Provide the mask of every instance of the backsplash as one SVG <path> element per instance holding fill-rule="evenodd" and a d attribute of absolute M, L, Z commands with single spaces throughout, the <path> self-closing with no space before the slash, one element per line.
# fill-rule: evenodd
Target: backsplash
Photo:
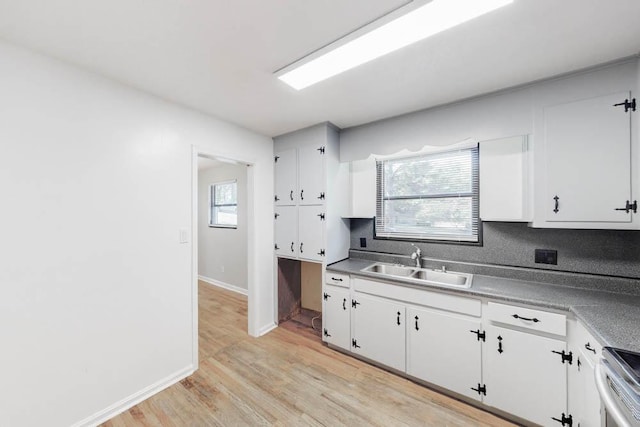
<path fill-rule="evenodd" d="M 601 230 L 538 229 L 529 227 L 523 223 L 486 222 L 482 224 L 483 230 L 483 246 L 477 246 L 441 243 L 415 243 L 421 250 L 424 258 L 458 262 L 463 262 L 513 267 L 534 268 L 534 269 L 622 277 L 636 280 L 640 280 L 640 231 Z M 351 219 L 351 250 L 404 255 L 409 255 L 414 251 L 409 242 L 392 240 L 373 239 L 374 223 L 372 219 Z M 534 259 L 535 249 L 547 249 L 558 250 L 558 265 L 535 264 Z M 366 237 L 367 248 L 361 248 L 359 240 Z"/>

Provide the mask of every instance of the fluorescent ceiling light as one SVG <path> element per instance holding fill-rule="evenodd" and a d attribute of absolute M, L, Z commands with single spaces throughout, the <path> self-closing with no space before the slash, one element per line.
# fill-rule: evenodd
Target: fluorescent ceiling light
<path fill-rule="evenodd" d="M 294 88 L 299 90 L 331 77 L 384 55 L 470 20 L 511 3 L 514 0 L 434 0 L 415 9 L 415 2 L 406 7 L 413 9 L 393 20 L 380 25 L 384 18 L 362 28 L 356 32 L 337 41 L 315 53 L 277 72 L 277 77 Z"/>

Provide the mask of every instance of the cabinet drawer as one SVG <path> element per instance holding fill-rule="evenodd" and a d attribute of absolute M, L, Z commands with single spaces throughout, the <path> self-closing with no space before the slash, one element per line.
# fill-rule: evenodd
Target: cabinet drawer
<path fill-rule="evenodd" d="M 350 276 L 346 274 L 337 273 L 330 271 L 326 271 L 325 278 L 325 282 L 328 284 L 337 286 L 348 287 L 350 286 Z"/>
<path fill-rule="evenodd" d="M 489 302 L 487 309 L 487 317 L 490 321 L 529 329 L 553 334 L 561 336 L 566 336 L 566 316 L 562 314 L 548 312 L 527 308 L 497 303 Z"/>

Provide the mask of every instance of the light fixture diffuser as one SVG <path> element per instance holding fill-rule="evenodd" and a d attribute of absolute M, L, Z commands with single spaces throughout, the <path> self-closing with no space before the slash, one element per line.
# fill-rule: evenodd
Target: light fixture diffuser
<path fill-rule="evenodd" d="M 358 30 L 356 37 L 348 36 L 341 39 L 313 54 L 277 72 L 276 75 L 279 79 L 298 90 L 302 89 L 406 46 L 453 27 L 509 4 L 514 0 L 434 0 L 417 8 L 409 6 L 412 10 L 386 23 L 374 22 Z"/>

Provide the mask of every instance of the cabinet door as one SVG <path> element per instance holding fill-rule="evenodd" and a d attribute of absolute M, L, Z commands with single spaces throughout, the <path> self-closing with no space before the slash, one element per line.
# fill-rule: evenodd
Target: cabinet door
<path fill-rule="evenodd" d="M 378 298 L 354 292 L 352 304 L 352 344 L 351 351 L 399 371 L 405 371 L 405 306 L 382 298 Z"/>
<path fill-rule="evenodd" d="M 485 221 L 509 221 L 520 222 L 530 220 L 528 202 L 529 195 L 528 188 L 528 147 L 527 138 L 522 136 L 480 142 L 479 146 L 480 182 L 480 218 Z"/>
<path fill-rule="evenodd" d="M 613 105 L 631 97 L 629 91 L 550 107 L 544 109 L 546 181 L 545 217 L 547 221 L 576 222 L 631 222 L 631 214 L 615 209 L 625 207 L 626 201 L 631 199 L 631 135 L 630 131 L 631 113 Z"/>
<path fill-rule="evenodd" d="M 316 205 L 323 204 L 325 191 L 324 184 L 324 147 L 308 146 L 299 149 L 299 205 Z"/>
<path fill-rule="evenodd" d="M 570 369 L 569 374 L 569 391 L 568 396 L 569 412 L 573 415 L 574 424 L 583 427 L 601 427 L 600 396 L 595 385 L 595 365 L 591 358 L 585 354 L 585 350 L 580 350 L 575 353 L 577 357 Z"/>
<path fill-rule="evenodd" d="M 569 368 L 568 379 L 568 409 L 573 417 L 574 424 L 583 427 L 597 427 L 601 426 L 600 399 L 595 382 L 595 365 L 601 358 L 602 347 L 582 325 L 574 321 L 570 323 L 569 338 L 569 347 L 575 356 L 572 364 Z"/>
<path fill-rule="evenodd" d="M 297 202 L 297 156 L 296 149 L 291 149 L 276 153 L 275 170 L 275 203 L 277 206 L 288 205 L 295 205 Z"/>
<path fill-rule="evenodd" d="M 324 231 L 326 222 L 325 219 L 325 211 L 323 206 L 299 206 L 299 257 L 313 261 L 323 261 L 325 257 Z"/>
<path fill-rule="evenodd" d="M 289 257 L 293 257 L 294 258 L 298 256 L 298 240 L 297 236 L 298 226 L 297 207 L 293 206 L 280 206 L 275 208 L 275 251 L 278 256 Z"/>
<path fill-rule="evenodd" d="M 561 355 L 554 353 L 566 350 L 566 343 L 560 340 L 548 338 L 524 332 L 488 325 L 487 330 L 487 339 L 485 346 L 484 381 L 486 385 L 486 395 L 483 400 L 487 404 L 543 426 L 559 425 L 553 418 L 560 419 L 567 409 L 567 364 L 562 363 Z"/>
<path fill-rule="evenodd" d="M 407 312 L 407 373 L 420 379 L 427 381 L 468 397 L 480 400 L 482 396 L 476 391 L 472 390 L 482 383 L 481 372 L 481 342 L 473 331 L 481 332 L 481 321 L 477 319 L 471 319 L 449 314 L 408 307 Z"/>
<path fill-rule="evenodd" d="M 323 340 L 328 343 L 342 348 L 348 350 L 351 348 L 350 338 L 350 322 L 351 302 L 349 289 L 330 285 L 325 285 L 323 295 Z"/>

